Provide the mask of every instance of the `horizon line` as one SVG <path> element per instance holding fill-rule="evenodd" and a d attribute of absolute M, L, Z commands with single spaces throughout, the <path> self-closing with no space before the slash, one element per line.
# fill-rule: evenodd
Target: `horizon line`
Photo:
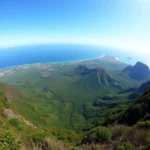
<path fill-rule="evenodd" d="M 131 50 L 130 48 L 126 48 L 118 46 L 109 45 L 100 43 L 94 43 L 78 42 L 44 42 L 46 43 L 42 42 L 44 43 L 40 42 L 42 43 L 29 43 L 15 44 L 5 45 L 1 46 L 0 44 L 0 50 L 3 49 L 8 49 L 20 47 L 36 46 L 49 45 L 76 45 L 89 46 L 104 47 L 116 49 L 120 50 L 118 49 L 127 50 Z"/>

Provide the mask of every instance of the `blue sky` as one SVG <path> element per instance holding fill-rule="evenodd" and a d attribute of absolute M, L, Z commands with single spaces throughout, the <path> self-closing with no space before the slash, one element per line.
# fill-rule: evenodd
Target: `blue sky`
<path fill-rule="evenodd" d="M 139 52 L 143 50 L 147 53 L 150 48 L 150 0 L 0 0 L 0 47 L 19 45 L 33 44 L 56 43 L 77 43 L 90 44 L 103 45 L 135 50 Z"/>

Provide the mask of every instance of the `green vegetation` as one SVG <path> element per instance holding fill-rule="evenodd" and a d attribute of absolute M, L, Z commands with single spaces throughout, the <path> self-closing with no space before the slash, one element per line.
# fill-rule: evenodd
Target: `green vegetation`
<path fill-rule="evenodd" d="M 17 140 L 16 136 L 14 136 L 12 132 L 8 131 L 4 131 L 6 132 L 1 133 L 0 138 L 0 144 L 1 150 L 9 150 L 7 149 L 12 150 L 19 150 L 21 147 L 21 142 Z"/>
<path fill-rule="evenodd" d="M 149 135 L 150 123 L 150 89 L 147 89 L 144 94 L 140 93 L 149 86 L 148 82 L 141 85 L 147 78 L 139 81 L 130 78 L 129 74 L 122 71 L 126 64 L 119 64 L 115 62 L 105 62 L 101 60 L 94 61 L 89 61 L 72 63 L 33 65 L 24 67 L 12 68 L 8 68 L 9 72 L 7 75 L 0 78 L 4 82 L 13 84 L 13 86 L 0 83 L 0 143 L 3 149 L 17 150 L 21 149 L 28 150 L 99 150 L 127 150 L 138 149 L 139 147 L 144 150 L 149 148 L 150 139 Z M 110 69 L 108 65 L 112 66 L 112 64 L 119 67 L 115 69 Z M 100 67 L 107 67 L 104 69 Z M 7 112 L 6 110 L 12 110 Z"/>
<path fill-rule="evenodd" d="M 145 93 L 132 104 L 130 105 L 132 106 L 129 106 L 125 113 L 119 120 L 120 123 L 124 122 L 125 123 L 130 124 L 128 125 L 133 125 L 137 123 L 139 121 L 145 121 L 149 120 L 150 116 L 149 117 L 150 111 L 150 89 L 147 89 Z"/>
<path fill-rule="evenodd" d="M 102 142 L 111 141 L 111 137 L 112 137 L 110 129 L 105 127 L 97 127 L 91 130 L 87 133 L 87 137 L 85 138 L 84 142 L 90 143 L 95 142 Z"/>
<path fill-rule="evenodd" d="M 20 122 L 17 118 L 13 118 L 9 120 L 9 121 L 12 126 L 16 126 L 16 128 L 19 124 L 20 126 Z"/>
<path fill-rule="evenodd" d="M 105 117 L 107 110 L 130 103 L 131 101 L 135 99 L 136 95 L 132 95 L 133 93 L 132 91 L 126 92 L 121 92 L 129 88 L 135 88 L 137 87 L 146 80 L 138 81 L 131 79 L 128 74 L 121 71 L 128 65 L 117 61 L 113 58 L 107 56 L 106 58 L 89 60 L 69 63 L 47 64 L 36 64 L 9 68 L 1 70 L 2 73 L 9 72 L 6 76 L 1 76 L 0 80 L 9 84 L 13 84 L 21 93 L 8 86 L 5 94 L 13 93 L 13 99 L 11 102 L 11 107 L 20 114 L 26 118 L 31 122 L 37 125 L 45 128 L 58 129 L 66 129 L 78 131 L 81 131 L 89 126 L 95 119 Z"/>
<path fill-rule="evenodd" d="M 134 145 L 129 143 L 125 143 L 127 144 L 124 144 L 120 146 L 118 146 L 117 150 L 134 150 Z"/>

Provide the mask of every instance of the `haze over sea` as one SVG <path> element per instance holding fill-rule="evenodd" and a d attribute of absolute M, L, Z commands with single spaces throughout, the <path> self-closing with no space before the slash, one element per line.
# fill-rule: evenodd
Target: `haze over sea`
<path fill-rule="evenodd" d="M 119 58 L 119 60 L 129 64 L 133 64 L 137 61 L 128 57 L 133 57 L 129 54 L 123 51 L 114 49 L 114 48 L 96 46 L 82 45 L 56 44 L 52 44 L 50 45 L 41 45 L 25 46 L 21 46 L 10 48 L 6 48 L 0 49 L 0 54 L 1 52 L 0 59 L 0 68 L 2 68 L 19 65 L 30 64 L 39 63 L 43 63 L 54 62 L 52 63 L 61 62 L 65 62 L 81 60 L 95 58 L 100 57 L 106 55 L 114 56 L 115 58 Z"/>

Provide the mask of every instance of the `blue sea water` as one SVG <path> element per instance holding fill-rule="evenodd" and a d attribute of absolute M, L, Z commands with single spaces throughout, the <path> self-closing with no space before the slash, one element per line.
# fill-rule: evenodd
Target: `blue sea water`
<path fill-rule="evenodd" d="M 123 61 L 131 64 L 132 62 L 133 61 L 126 58 L 130 56 L 129 55 L 124 53 L 124 52 L 116 50 L 116 49 L 105 47 L 96 46 L 82 45 L 71 45 L 59 44 L 55 45 L 53 44 L 51 45 L 43 45 L 23 46 L 10 48 L 6 48 L 0 49 L 0 68 L 2 68 L 19 65 L 29 64 L 38 63 L 57 62 L 64 62 L 80 60 L 94 58 L 99 57 L 103 55 L 110 55 L 116 57 L 124 58 L 124 60 Z"/>

